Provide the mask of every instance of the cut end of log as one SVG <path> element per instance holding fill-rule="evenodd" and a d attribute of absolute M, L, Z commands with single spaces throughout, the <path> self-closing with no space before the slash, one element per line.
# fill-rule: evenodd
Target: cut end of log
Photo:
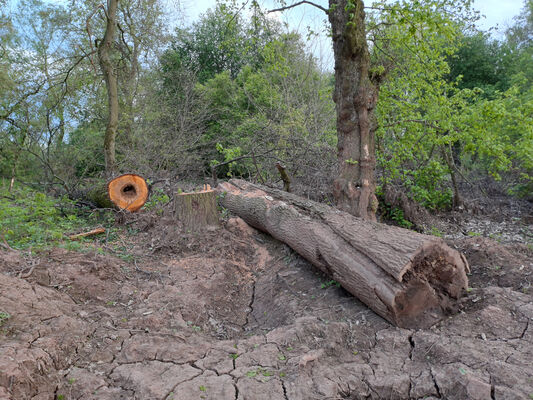
<path fill-rule="evenodd" d="M 401 327 L 429 327 L 446 316 L 455 313 L 458 307 L 457 301 L 468 287 L 468 280 L 466 274 L 466 266 L 460 253 L 447 246 L 443 241 L 438 240 L 421 248 L 415 256 L 402 277 L 404 288 L 395 296 L 392 313 L 397 325 Z"/>
<path fill-rule="evenodd" d="M 110 200 L 119 208 L 132 212 L 136 212 L 146 203 L 148 196 L 148 187 L 145 180 L 141 176 L 133 174 L 124 174 L 112 180 L 108 183 L 108 192 Z"/>

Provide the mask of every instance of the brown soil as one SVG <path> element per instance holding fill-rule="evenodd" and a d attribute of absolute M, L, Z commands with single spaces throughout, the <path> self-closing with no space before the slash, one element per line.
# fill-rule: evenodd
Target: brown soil
<path fill-rule="evenodd" d="M 169 219 L 140 214 L 127 223 L 139 233 L 119 239 L 134 259 L 128 262 L 110 254 L 100 255 L 97 251 L 78 253 L 57 249 L 33 258 L 21 253 L 0 250 L 0 310 L 11 315 L 0 325 L 0 399 L 175 399 L 258 400 L 295 399 L 492 399 L 527 399 L 533 397 L 533 254 L 528 247 L 516 244 L 503 245 L 483 237 L 456 239 L 450 243 L 465 253 L 471 265 L 471 285 L 458 314 L 426 330 L 404 330 L 390 325 L 281 243 L 250 228 L 240 219 L 231 219 L 222 227 L 190 235 Z"/>

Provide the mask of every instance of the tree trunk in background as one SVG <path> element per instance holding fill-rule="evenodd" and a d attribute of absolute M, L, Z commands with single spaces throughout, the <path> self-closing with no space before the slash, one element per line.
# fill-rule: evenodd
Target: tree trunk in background
<path fill-rule="evenodd" d="M 285 243 L 317 267 L 329 275 L 378 314 L 395 325 L 406 328 L 419 328 L 428 327 L 457 309 L 458 300 L 468 286 L 466 271 L 468 267 L 464 256 L 447 246 L 442 239 L 395 227 L 364 220 L 323 204 L 316 203 L 288 193 L 239 180 L 221 183 L 217 188 L 221 205 L 242 218 L 249 224 L 269 234 Z"/>
<path fill-rule="evenodd" d="M 337 122 L 339 175 L 334 182 L 333 192 L 339 209 L 368 220 L 374 220 L 378 203 L 375 194 L 375 131 L 374 110 L 378 95 L 378 88 L 371 82 L 369 74 L 370 56 L 366 39 L 364 5 L 362 0 L 330 0 L 329 19 L 332 29 L 335 64 L 335 87 L 333 99 L 336 104 Z"/>
<path fill-rule="evenodd" d="M 113 176 L 116 172 L 115 143 L 118 125 L 119 106 L 118 97 L 118 82 L 116 73 L 111 58 L 111 54 L 116 30 L 117 22 L 116 17 L 118 4 L 118 0 L 108 0 L 106 14 L 106 28 L 103 40 L 98 48 L 98 55 L 100 67 L 104 76 L 108 97 L 108 118 L 104 140 L 104 148 L 106 175 L 109 177 Z"/>

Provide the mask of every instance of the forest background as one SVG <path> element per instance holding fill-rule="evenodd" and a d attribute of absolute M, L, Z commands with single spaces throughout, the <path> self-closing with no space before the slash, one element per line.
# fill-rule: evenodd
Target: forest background
<path fill-rule="evenodd" d="M 323 67 L 308 45 L 318 33 L 309 28 L 303 37 L 255 2 L 220 1 L 191 24 L 177 27 L 166 14 L 168 4 L 158 0 L 121 0 L 117 3 L 115 32 L 107 43 L 105 38 L 109 8 L 89 0 L 60 4 L 31 0 L 21 0 L 15 9 L 5 1 L 0 2 L 0 172 L 3 196 L 1 214 L 13 218 L 12 196 L 35 199 L 37 192 L 79 200 L 87 190 L 110 175 L 134 171 L 173 190 L 180 184 L 211 179 L 213 169 L 218 178 L 239 177 L 275 186 L 281 182 L 275 163 L 282 163 L 291 178 L 293 191 L 319 201 L 334 203 L 331 185 L 338 173 L 335 104 L 332 99 L 335 84 L 333 71 Z M 426 0 L 406 1 L 367 3 L 366 28 L 373 72 L 384 75 L 376 110 L 377 195 L 380 201 L 379 215 L 411 228 L 416 206 L 431 211 L 472 208 L 475 196 L 500 195 L 531 199 L 533 190 L 533 1 L 526 0 L 520 13 L 498 40 L 475 28 L 478 17 L 470 1 Z M 112 164 L 109 160 L 111 143 L 105 140 L 111 114 L 106 66 L 116 81 L 116 120 Z M 24 237 L 6 224 L 2 233 L 9 239 Z M 162 188 L 153 197 L 162 202 L 169 201 L 170 192 Z M 38 204 L 48 201 L 46 196 L 37 195 Z"/>

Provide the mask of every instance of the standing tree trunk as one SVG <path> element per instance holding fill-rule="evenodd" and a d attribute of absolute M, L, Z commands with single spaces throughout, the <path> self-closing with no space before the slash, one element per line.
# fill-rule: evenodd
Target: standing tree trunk
<path fill-rule="evenodd" d="M 98 49 L 98 53 L 99 63 L 105 80 L 108 98 L 108 118 L 104 140 L 104 148 L 106 175 L 111 176 L 116 173 L 115 142 L 118 125 L 119 106 L 118 99 L 118 82 L 111 58 L 111 54 L 116 30 L 117 22 L 116 17 L 118 4 L 118 0 L 108 0 L 106 12 L 106 28 L 104 37 Z"/>
<path fill-rule="evenodd" d="M 378 95 L 378 90 L 369 77 L 370 57 L 366 38 L 364 5 L 362 0 L 330 0 L 328 14 L 332 29 L 335 64 L 335 89 L 333 99 L 336 104 L 337 122 L 339 175 L 334 182 L 334 194 L 338 208 L 351 214 L 369 220 L 374 220 L 378 203 L 375 194 L 375 131 L 374 110 Z"/>

